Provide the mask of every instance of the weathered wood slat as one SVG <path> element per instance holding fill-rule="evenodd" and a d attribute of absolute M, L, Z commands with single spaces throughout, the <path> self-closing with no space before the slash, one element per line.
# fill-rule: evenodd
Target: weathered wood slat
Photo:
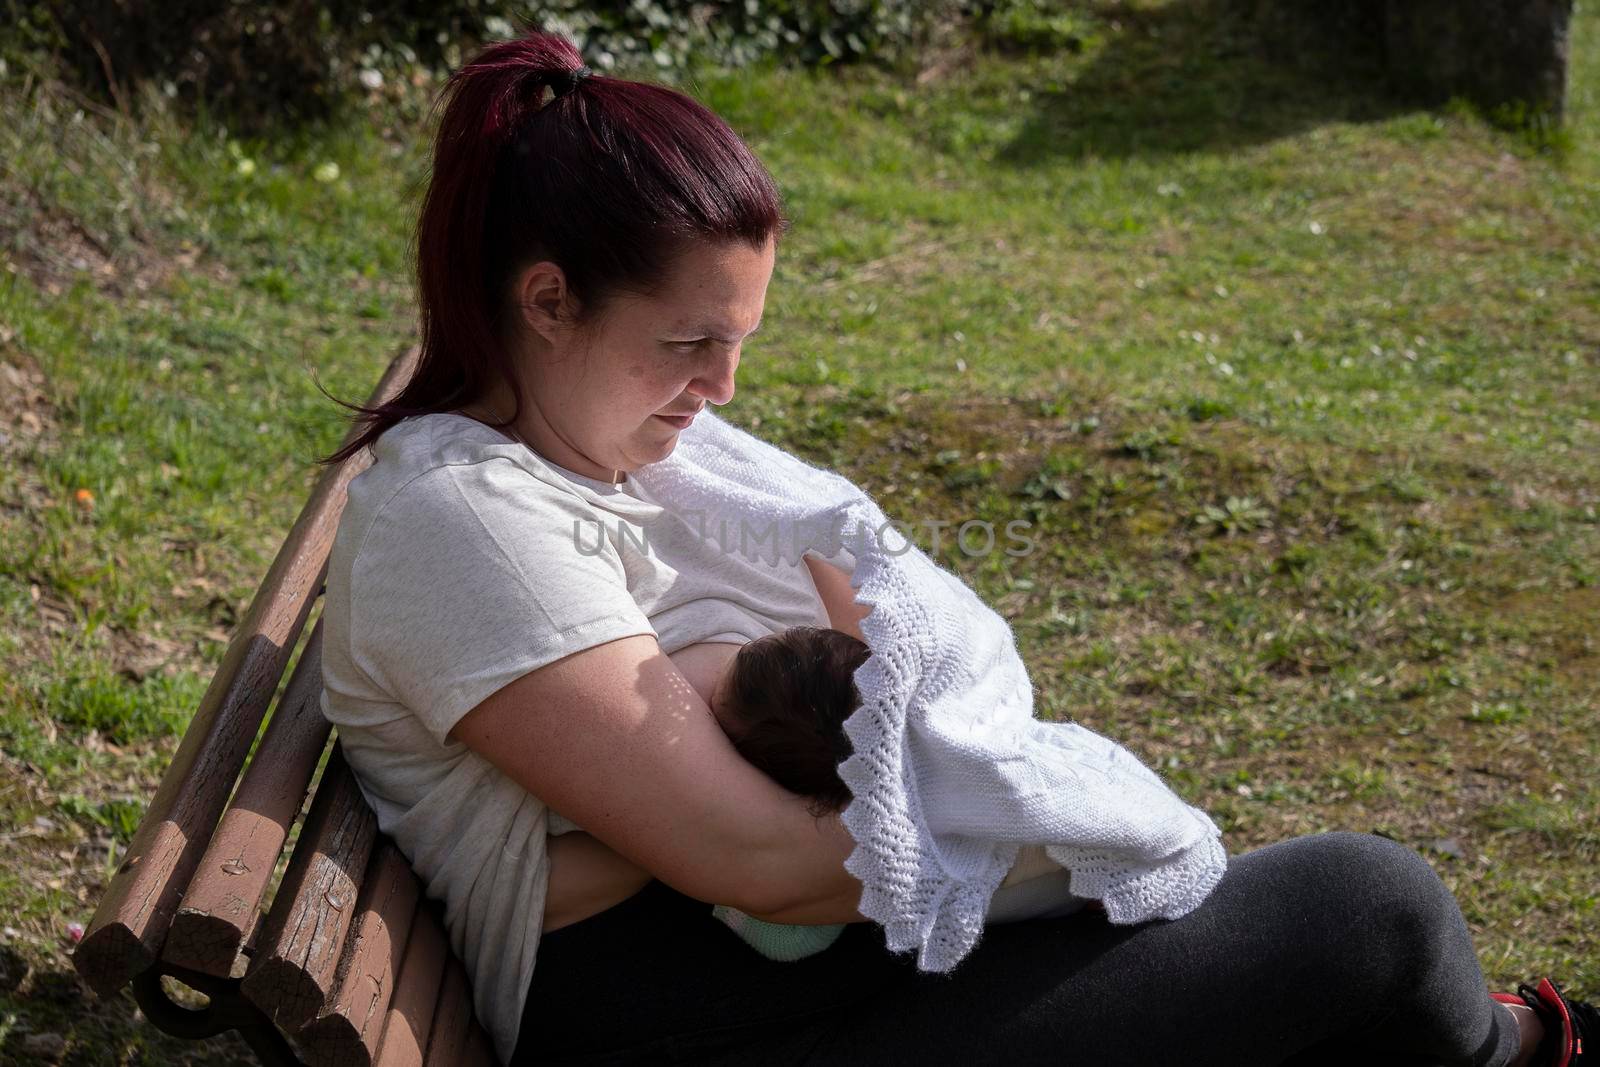
<path fill-rule="evenodd" d="M 375 816 L 365 802 L 336 742 L 282 883 L 262 929 L 255 956 L 240 985 L 241 992 L 280 1027 L 292 1033 L 311 1021 L 330 1001 L 340 957 L 377 832 Z"/>
<path fill-rule="evenodd" d="M 473 1020 L 470 990 L 462 964 L 458 958 L 451 956 L 446 965 L 442 987 L 424 1060 L 424 1067 L 461 1067 L 466 1043 Z"/>
<path fill-rule="evenodd" d="M 474 1019 L 471 1025 L 462 1057 L 463 1067 L 499 1067 L 499 1062 L 493 1051 L 492 1043 L 483 1027 Z"/>
<path fill-rule="evenodd" d="M 206 692 L 120 866 L 114 874 L 73 957 L 75 967 L 95 992 L 109 997 L 157 961 L 179 901 L 232 789 L 250 744 L 322 584 L 328 554 L 345 502 L 348 482 L 371 462 L 366 449 L 323 473 L 252 602 Z M 393 398 L 410 377 L 417 361 L 415 347 L 394 360 L 372 396 L 372 404 Z"/>
<path fill-rule="evenodd" d="M 162 955 L 164 961 L 218 977 L 227 977 L 246 936 L 254 927 L 260 905 L 289 831 L 301 807 L 331 729 L 321 710 L 321 625 L 319 619 L 239 787 L 210 842 L 175 915 Z"/>
<path fill-rule="evenodd" d="M 311 1067 L 369 1067 L 375 1055 L 419 900 L 420 884 L 400 850 L 390 841 L 382 838 L 374 850 L 356 907 L 356 914 L 338 970 L 333 997 L 324 1012 L 297 1034 L 297 1041 Z"/>
<path fill-rule="evenodd" d="M 387 1013 L 376 1060 L 376 1067 L 422 1067 L 424 1051 L 428 1045 L 442 983 L 442 975 L 449 952 L 443 928 L 428 907 L 419 906 L 415 913 L 398 979 Z"/>

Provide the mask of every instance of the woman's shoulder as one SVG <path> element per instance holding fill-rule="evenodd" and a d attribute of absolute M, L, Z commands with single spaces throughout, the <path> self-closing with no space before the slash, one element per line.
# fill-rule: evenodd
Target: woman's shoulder
<path fill-rule="evenodd" d="M 390 567 L 392 559 L 430 553 L 435 548 L 457 554 L 468 554 L 476 548 L 526 555 L 556 551 L 572 540 L 575 521 L 586 531 L 604 518 L 582 490 L 553 471 L 524 446 L 465 416 L 434 414 L 411 418 L 387 430 L 372 446 L 373 463 L 351 480 L 330 563 L 333 568 Z"/>
<path fill-rule="evenodd" d="M 371 446 L 372 465 L 357 478 L 400 484 L 439 468 L 476 465 L 500 461 L 525 470 L 529 475 L 537 477 L 543 473 L 537 464 L 525 461 L 536 458 L 527 449 L 504 434 L 472 418 L 454 413 L 440 412 L 407 418 L 387 429 Z"/>
<path fill-rule="evenodd" d="M 477 498 L 492 497 L 501 502 L 533 507 L 545 500 L 568 506 L 582 498 L 576 487 L 529 449 L 479 421 L 450 412 L 411 417 L 386 430 L 372 446 L 372 464 L 353 479 L 348 490 L 347 512 L 370 518 L 395 506 L 397 499 L 412 507 L 425 506 L 431 501 L 472 509 Z"/>

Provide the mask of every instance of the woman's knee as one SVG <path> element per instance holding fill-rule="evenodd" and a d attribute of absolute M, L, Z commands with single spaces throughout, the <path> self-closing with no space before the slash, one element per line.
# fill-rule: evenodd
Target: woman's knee
<path fill-rule="evenodd" d="M 1379 891 L 1399 899 L 1413 899 L 1430 905 L 1450 896 L 1450 892 L 1428 861 L 1416 850 L 1402 843 L 1377 834 L 1351 831 L 1334 831 L 1317 836 L 1323 840 L 1323 847 L 1332 857 L 1331 861 L 1356 876 L 1362 876 Z"/>
<path fill-rule="evenodd" d="M 1341 832 L 1323 835 L 1315 847 L 1325 864 L 1348 872 L 1342 884 L 1352 896 L 1352 909 L 1340 918 L 1347 926 L 1327 963 L 1330 972 L 1363 991 L 1373 1004 L 1383 1006 L 1378 1021 L 1403 1020 L 1415 1040 L 1463 1041 L 1469 1030 L 1480 1025 L 1488 1001 L 1473 939 L 1455 896 L 1424 856 L 1408 846 L 1374 834 Z"/>
<path fill-rule="evenodd" d="M 1455 906 L 1449 890 L 1423 856 L 1406 845 L 1375 834 L 1347 831 L 1333 831 L 1289 839 L 1264 848 L 1260 859 L 1268 862 L 1262 873 L 1274 885 L 1257 889 L 1294 901 L 1298 912 L 1317 915 L 1338 927 L 1381 916 L 1385 930 L 1425 933 Z"/>
<path fill-rule="evenodd" d="M 1336 899 L 1352 942 L 1367 942 L 1374 949 L 1404 958 L 1437 946 L 1442 935 L 1460 925 L 1459 907 L 1447 886 L 1424 857 L 1411 847 L 1376 834 L 1347 831 L 1334 831 L 1304 838 L 1310 870 L 1302 873 L 1318 882 L 1325 899 Z"/>

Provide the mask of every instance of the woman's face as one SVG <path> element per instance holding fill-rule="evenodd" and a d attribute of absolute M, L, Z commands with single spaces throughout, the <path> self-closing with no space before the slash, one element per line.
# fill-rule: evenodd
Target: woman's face
<path fill-rule="evenodd" d="M 694 415 L 707 404 L 722 405 L 732 400 L 743 341 L 759 327 L 775 257 L 774 239 L 758 250 L 743 242 L 695 242 L 679 257 L 663 289 L 654 297 L 617 296 L 597 326 L 587 333 L 564 329 L 550 312 L 560 297 L 552 295 L 549 279 L 556 277 L 556 291 L 565 287 L 549 263 L 536 264 L 520 274 L 525 322 L 547 342 L 521 361 L 526 403 L 516 426 L 534 448 L 553 462 L 583 475 L 610 480 L 613 470 L 630 470 L 666 458 L 673 450 L 684 423 L 667 417 Z"/>

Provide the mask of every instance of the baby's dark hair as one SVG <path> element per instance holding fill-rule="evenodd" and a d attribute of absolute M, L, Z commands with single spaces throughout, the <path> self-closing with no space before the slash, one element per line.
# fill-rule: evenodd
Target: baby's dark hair
<path fill-rule="evenodd" d="M 723 721 L 732 742 L 741 756 L 791 792 L 812 798 L 811 813 L 818 817 L 843 810 L 852 796 L 835 770 L 853 751 L 842 725 L 861 701 L 852 676 L 870 654 L 865 643 L 839 630 L 799 625 L 744 644 L 734 659 L 723 695 Z"/>

